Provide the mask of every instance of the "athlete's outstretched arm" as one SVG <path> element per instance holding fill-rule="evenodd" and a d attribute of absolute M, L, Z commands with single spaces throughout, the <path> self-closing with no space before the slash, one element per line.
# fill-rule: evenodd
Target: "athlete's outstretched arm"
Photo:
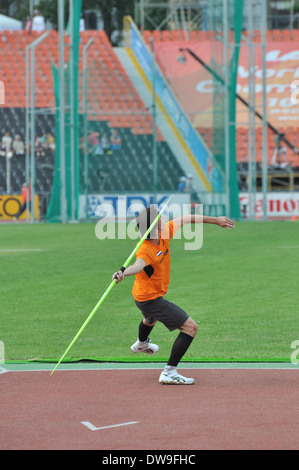
<path fill-rule="evenodd" d="M 112 275 L 112 280 L 117 274 L 116 283 L 117 284 L 123 280 L 124 276 L 136 275 L 137 274 L 143 270 L 146 265 L 145 261 L 143 259 L 139 258 L 138 258 L 133 265 L 132 265 L 125 269 L 124 273 L 121 270 L 117 272 Z"/>
<path fill-rule="evenodd" d="M 195 223 L 206 223 L 219 225 L 221 227 L 225 228 L 229 231 L 229 228 L 235 228 L 234 222 L 228 218 L 224 216 L 219 217 L 215 217 L 196 215 L 185 215 L 174 219 L 174 221 L 178 227 L 179 228 L 186 224 Z"/>

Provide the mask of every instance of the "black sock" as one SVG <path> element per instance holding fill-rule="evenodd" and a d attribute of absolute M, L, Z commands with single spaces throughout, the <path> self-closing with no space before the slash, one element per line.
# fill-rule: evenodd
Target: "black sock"
<path fill-rule="evenodd" d="M 176 367 L 181 359 L 184 355 L 188 349 L 193 339 L 193 337 L 183 332 L 180 332 L 173 345 L 170 357 L 168 362 L 167 365 L 170 366 Z"/>
<path fill-rule="evenodd" d="M 147 340 L 149 335 L 153 328 L 153 326 L 149 326 L 144 324 L 142 320 L 139 326 L 139 333 L 138 337 L 139 341 L 144 342 Z"/>

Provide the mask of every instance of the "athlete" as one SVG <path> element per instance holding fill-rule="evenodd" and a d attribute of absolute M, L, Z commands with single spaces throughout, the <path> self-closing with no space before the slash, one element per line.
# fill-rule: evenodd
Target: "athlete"
<path fill-rule="evenodd" d="M 169 284 L 170 276 L 170 252 L 169 243 L 175 232 L 185 224 L 196 223 L 206 223 L 215 224 L 227 229 L 234 228 L 234 222 L 225 217 L 211 217 L 192 215 L 184 215 L 164 224 L 162 216 L 136 253 L 136 260 L 134 264 L 125 269 L 123 268 L 111 277 L 117 279 L 116 283 L 121 282 L 125 276 L 135 275 L 135 280 L 132 292 L 135 302 L 143 315 L 143 319 L 139 325 L 138 340 L 130 347 L 133 353 L 144 353 L 153 354 L 159 350 L 158 346 L 150 342 L 149 336 L 155 324 L 160 321 L 171 331 L 179 328 L 180 331 L 173 345 L 168 362 L 158 379 L 161 384 L 179 384 L 190 385 L 194 383 L 194 379 L 185 377 L 178 373 L 177 366 L 188 349 L 197 333 L 198 327 L 196 323 L 183 309 L 164 298 Z M 152 206 L 137 214 L 136 223 L 142 237 L 145 233 L 159 212 Z"/>

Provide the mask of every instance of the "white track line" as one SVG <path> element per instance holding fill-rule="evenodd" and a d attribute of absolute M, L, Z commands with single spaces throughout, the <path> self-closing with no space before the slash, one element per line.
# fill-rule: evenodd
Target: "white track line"
<path fill-rule="evenodd" d="M 91 423 L 87 421 L 82 421 L 81 424 L 82 424 L 92 431 L 96 431 L 113 428 L 124 426 L 126 426 L 139 423 L 139 421 L 135 421 L 118 424 L 106 426 L 100 427 L 96 427 Z"/>

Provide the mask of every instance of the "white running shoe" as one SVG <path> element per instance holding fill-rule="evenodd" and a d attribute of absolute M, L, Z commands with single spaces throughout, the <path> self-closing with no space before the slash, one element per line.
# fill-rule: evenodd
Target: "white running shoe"
<path fill-rule="evenodd" d="M 139 338 L 131 347 L 131 349 L 133 353 L 139 353 L 141 352 L 151 354 L 155 353 L 159 350 L 159 346 L 150 342 L 150 340 L 148 337 L 147 341 L 143 342 L 139 341 Z"/>
<path fill-rule="evenodd" d="M 169 370 L 163 370 L 160 376 L 159 381 L 161 384 L 182 385 L 190 385 L 195 383 L 194 379 L 192 378 L 187 378 L 179 374 L 176 369 L 171 369 Z"/>

